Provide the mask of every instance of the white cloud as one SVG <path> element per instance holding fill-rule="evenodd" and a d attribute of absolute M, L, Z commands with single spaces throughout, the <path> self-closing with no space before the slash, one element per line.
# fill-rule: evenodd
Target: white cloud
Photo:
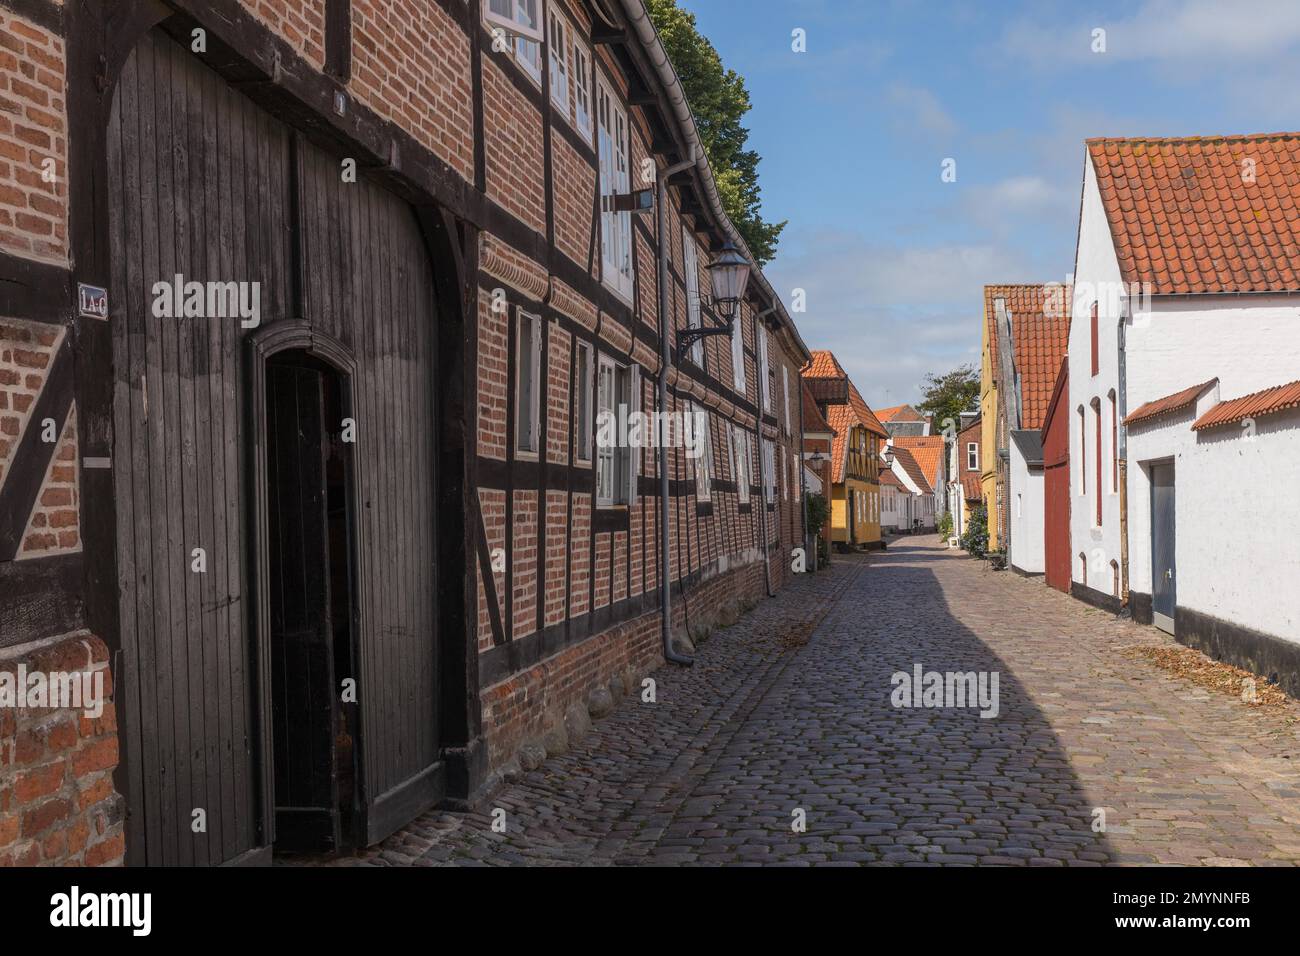
<path fill-rule="evenodd" d="M 1005 31 L 1002 44 L 1005 54 L 1045 65 L 1069 66 L 1085 61 L 1102 65 L 1113 60 L 1143 60 L 1203 69 L 1207 62 L 1233 63 L 1245 57 L 1274 57 L 1300 44 L 1300 5 L 1292 0 L 1238 0 L 1230 4 L 1217 0 L 1146 0 L 1134 13 L 1121 19 L 1073 17 L 1071 21 L 1052 24 L 1017 22 Z M 1093 29 L 1106 30 L 1106 52 L 1093 52 Z"/>
<path fill-rule="evenodd" d="M 832 349 L 871 405 L 882 406 L 919 400 L 921 382 L 927 372 L 945 372 L 961 364 L 979 359 L 982 286 L 988 282 L 1032 281 L 1031 269 L 1007 247 L 993 243 L 943 244 L 904 247 L 836 229 L 803 229 L 793 223 L 776 261 L 763 271 L 788 304 L 792 288 L 806 289 L 808 312 L 793 316 L 808 347 Z"/>
<path fill-rule="evenodd" d="M 895 83 L 885 92 L 885 101 L 898 115 L 898 120 L 905 128 L 941 139 L 953 136 L 958 130 L 958 124 L 942 105 L 933 92 L 924 88 Z"/>

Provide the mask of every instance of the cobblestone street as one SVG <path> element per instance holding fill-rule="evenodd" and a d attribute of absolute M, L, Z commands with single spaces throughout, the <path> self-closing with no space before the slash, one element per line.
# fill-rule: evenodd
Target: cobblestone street
<path fill-rule="evenodd" d="M 997 573 L 928 537 L 894 541 L 886 554 L 838 558 L 831 572 L 806 577 L 700 647 L 695 668 L 658 671 L 656 704 L 629 696 L 575 748 L 505 787 L 477 814 L 430 813 L 373 850 L 332 863 L 413 864 L 995 864 L 1040 866 L 1159 863 L 1284 865 L 1300 862 L 1300 772 L 1296 705 L 1255 709 L 1231 697 L 1210 692 L 1125 653 L 1128 648 L 1169 640 L 1008 572 Z M 920 663 L 926 671 L 994 671 L 1000 675 L 1000 714 L 983 720 L 976 708 L 897 709 L 890 705 L 891 675 Z M 492 811 L 505 810 L 506 833 L 492 832 Z M 792 832 L 795 809 L 806 811 L 806 832 Z M 1105 833 L 1092 830 L 1096 807 L 1105 811 Z"/>

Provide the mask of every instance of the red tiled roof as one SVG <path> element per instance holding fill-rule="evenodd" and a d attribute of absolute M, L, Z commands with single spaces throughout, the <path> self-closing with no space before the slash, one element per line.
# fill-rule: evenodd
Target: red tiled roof
<path fill-rule="evenodd" d="M 906 404 L 877 411 L 876 416 L 882 422 L 923 422 L 927 420 L 921 415 L 911 406 Z"/>
<path fill-rule="evenodd" d="M 1069 310 L 1062 304 L 1072 302 L 1072 287 L 1066 284 L 1063 295 L 1059 291 L 1043 296 L 1043 302 L 1032 312 L 1013 311 L 1014 362 L 1021 381 L 1022 411 L 1021 428 L 1035 430 L 1041 427 L 1054 390 L 1061 362 L 1068 345 L 1071 318 Z"/>
<path fill-rule="evenodd" d="M 818 350 L 812 353 L 812 362 L 801 372 L 805 379 L 839 379 L 847 383 L 848 403 L 827 405 L 826 419 L 836 434 L 832 446 L 832 480 L 837 483 L 844 482 L 846 459 L 846 442 L 849 429 L 859 424 L 882 439 L 890 437 L 830 351 Z"/>
<path fill-rule="evenodd" d="M 1000 298 L 1005 300 L 1006 307 L 1014 316 L 1043 315 L 1063 316 L 1068 329 L 1069 317 L 1072 303 L 1070 287 L 1059 284 L 997 284 L 984 286 L 985 308 L 985 320 L 988 330 L 989 346 L 992 352 L 994 369 L 999 369 L 998 332 L 996 322 L 996 300 Z"/>
<path fill-rule="evenodd" d="M 812 355 L 812 360 L 802 371 L 803 376 L 811 378 L 847 378 L 846 374 L 835 358 L 832 352 L 828 350 L 813 350 Z"/>
<path fill-rule="evenodd" d="M 907 493 L 911 492 L 896 475 L 890 470 L 884 470 L 880 473 L 879 480 L 881 486 L 894 486 Z"/>
<path fill-rule="evenodd" d="M 896 444 L 894 448 L 895 459 L 911 480 L 920 490 L 922 494 L 932 493 L 933 489 L 922 468 L 909 449 Z"/>
<path fill-rule="evenodd" d="M 831 479 L 833 483 L 844 483 L 846 456 L 845 452 L 848 432 L 854 423 L 853 410 L 847 405 L 835 405 L 828 408 L 828 421 L 834 433 L 832 448 Z"/>
<path fill-rule="evenodd" d="M 977 472 L 969 471 L 962 473 L 961 482 L 965 500 L 969 502 L 982 500 L 982 488 L 980 478 Z"/>
<path fill-rule="evenodd" d="M 1091 139 L 1087 142 L 1124 282 L 1149 283 L 1153 294 L 1225 292 L 1274 292 L 1300 289 L 1300 218 L 1296 198 L 1300 190 L 1300 132 L 1257 135 L 1160 139 Z"/>
<path fill-rule="evenodd" d="M 849 381 L 849 402 L 854 408 L 861 422 L 872 432 L 884 440 L 890 436 L 872 410 L 862 398 L 855 385 Z"/>
<path fill-rule="evenodd" d="M 1192 429 L 1199 430 L 1242 421 L 1247 418 L 1270 414 L 1300 406 L 1300 380 L 1289 384 L 1268 389 L 1227 401 L 1220 402 L 1194 423 Z"/>
<path fill-rule="evenodd" d="M 831 432 L 831 427 L 814 400 L 810 390 L 805 382 L 801 378 L 800 386 L 802 405 L 803 428 L 805 433 Z"/>
<path fill-rule="evenodd" d="M 1192 405 L 1205 390 L 1217 383 L 1217 378 L 1204 383 L 1190 387 L 1179 392 L 1144 404 L 1126 416 L 1123 422 L 1126 426 L 1153 418 L 1160 415 L 1180 410 Z"/>
<path fill-rule="evenodd" d="M 938 487 L 945 444 L 943 436 L 899 436 L 894 439 L 895 446 L 907 449 L 920 466 L 931 488 Z"/>

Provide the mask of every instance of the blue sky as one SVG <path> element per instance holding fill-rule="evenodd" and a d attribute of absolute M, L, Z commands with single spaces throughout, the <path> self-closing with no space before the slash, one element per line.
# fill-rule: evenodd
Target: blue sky
<path fill-rule="evenodd" d="M 1175 136 L 1278 131 L 1300 127 L 1300 0 L 1128 0 L 1121 2 L 871 0 L 681 0 L 730 66 L 745 76 L 752 97 L 751 144 L 764 157 L 760 170 L 766 219 L 790 220 L 777 259 L 764 271 L 788 302 L 795 287 L 807 290 L 808 312 L 795 317 L 808 346 L 833 349 L 874 408 L 917 400 L 924 375 L 978 360 L 982 287 L 985 283 L 1064 281 L 1072 269 L 1083 168 L 1083 139 L 1092 136 Z M 791 32 L 806 30 L 807 53 L 791 51 Z M 941 163 L 956 160 L 956 183 L 941 182 Z M 1105 29 L 1105 53 L 1094 53 L 1093 30 Z"/>

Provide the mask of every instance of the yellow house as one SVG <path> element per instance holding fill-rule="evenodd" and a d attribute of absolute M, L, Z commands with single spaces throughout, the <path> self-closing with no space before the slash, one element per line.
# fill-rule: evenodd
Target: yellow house
<path fill-rule="evenodd" d="M 883 547 L 880 523 L 880 452 L 889 435 L 830 351 L 814 351 L 812 361 L 803 374 L 812 395 L 834 432 L 831 468 L 831 519 L 832 541 L 842 549 L 875 549 Z"/>

